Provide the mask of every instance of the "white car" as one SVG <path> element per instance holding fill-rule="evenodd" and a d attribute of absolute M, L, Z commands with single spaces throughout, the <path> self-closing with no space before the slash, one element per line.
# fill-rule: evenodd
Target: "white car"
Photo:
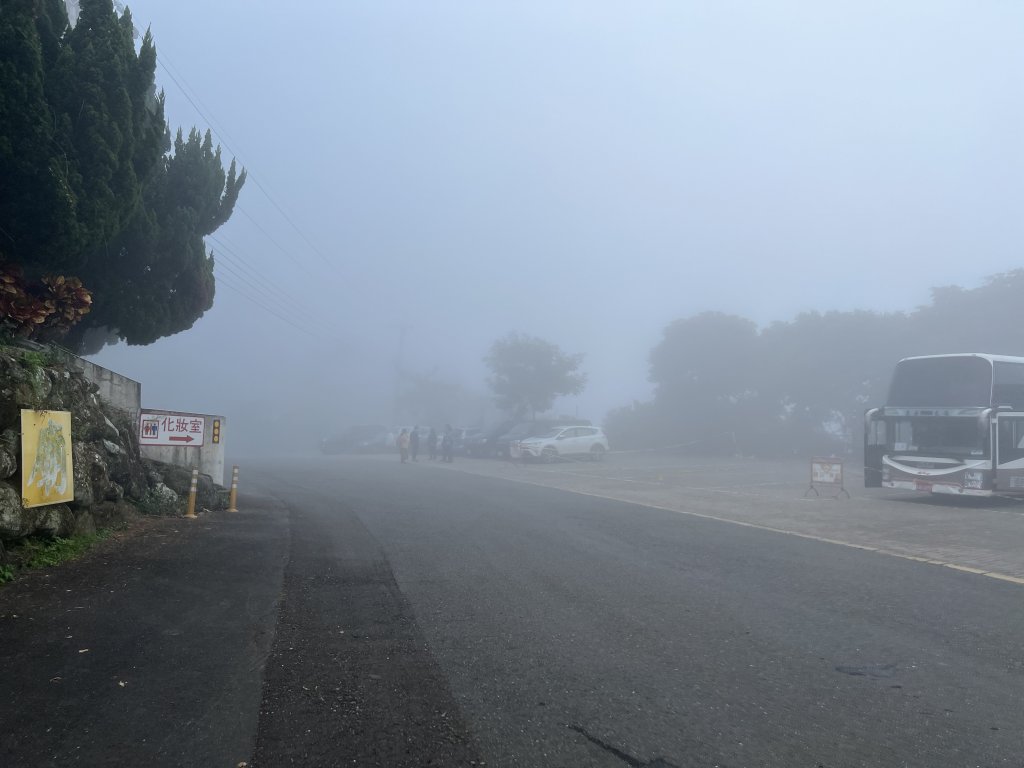
<path fill-rule="evenodd" d="M 585 457 L 595 460 L 602 460 L 609 449 L 608 439 L 600 428 L 589 426 L 568 426 L 554 428 L 542 435 L 522 440 L 517 445 L 520 458 L 550 461 L 563 457 Z"/>

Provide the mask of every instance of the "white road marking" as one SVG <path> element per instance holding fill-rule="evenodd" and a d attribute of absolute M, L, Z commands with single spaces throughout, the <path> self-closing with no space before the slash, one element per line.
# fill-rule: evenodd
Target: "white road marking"
<path fill-rule="evenodd" d="M 626 503 L 723 523 L 781 534 L 809 540 L 851 548 L 905 560 L 944 567 L 972 574 L 1020 585 L 1024 585 L 1024 578 L 936 559 L 912 555 L 876 547 L 743 521 L 735 520 L 718 516 L 678 509 L 636 500 L 624 499 L 604 494 L 554 486 L 517 476 L 502 475 L 503 479 L 544 488 L 559 490 L 600 499 Z M 758 496 L 756 494 L 731 491 L 735 495 Z M 489 476 L 465 470 L 462 471 L 479 476 Z M 688 490 L 716 490 L 686 488 Z M 730 491 L 717 490 L 721 493 L 730 493 Z"/>

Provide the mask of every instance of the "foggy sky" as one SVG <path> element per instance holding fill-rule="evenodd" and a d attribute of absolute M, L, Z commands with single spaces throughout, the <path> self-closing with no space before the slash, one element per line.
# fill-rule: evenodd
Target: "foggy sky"
<path fill-rule="evenodd" d="M 289 296 L 280 311 L 305 330 L 290 327 L 227 287 L 228 283 L 268 305 L 269 300 L 220 265 L 216 305 L 191 330 L 149 346 L 109 348 L 93 359 L 142 381 L 146 406 L 250 416 L 249 407 L 326 409 L 342 423 L 386 403 L 396 364 L 483 390 L 482 357 L 494 338 L 516 329 L 586 354 L 587 391 L 557 408 L 599 421 L 610 408 L 648 397 L 647 356 L 667 322 L 708 309 L 735 313 L 765 324 L 811 309 L 909 310 L 927 301 L 930 286 L 977 286 L 985 276 L 1021 266 L 1024 159 L 1024 5 L 1013 2 L 709 2 L 627 3 L 316 2 L 303 4 L 139 0 L 128 4 L 139 28 L 153 27 L 171 128 L 214 125 L 227 161 L 235 154 L 251 174 L 234 215 L 207 246 L 239 260 Z"/>

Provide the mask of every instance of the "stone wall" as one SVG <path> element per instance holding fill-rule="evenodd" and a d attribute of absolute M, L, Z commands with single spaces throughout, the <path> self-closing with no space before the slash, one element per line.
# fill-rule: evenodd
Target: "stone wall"
<path fill-rule="evenodd" d="M 27 349 L 16 346 L 0 346 L 0 565 L 4 560 L 4 543 L 34 535 L 67 536 L 94 532 L 98 528 L 116 526 L 141 513 L 177 515 L 183 512 L 191 478 L 188 470 L 144 458 L 140 450 L 138 412 L 132 412 L 137 401 L 138 383 L 97 366 L 84 368 L 61 351 L 37 346 Z M 70 411 L 74 493 L 72 501 L 25 509 L 22 502 L 21 413 L 22 409 Z M 227 500 L 207 472 L 200 477 L 197 505 L 200 510 L 224 508 Z M 113 383 L 118 406 L 106 403 L 96 378 Z M 223 473 L 222 457 L 218 472 Z"/>
<path fill-rule="evenodd" d="M 125 412 L 106 406 L 98 395 L 98 389 L 60 354 L 0 346 L 0 541 L 16 539 L 39 533 L 64 536 L 90 532 L 96 527 L 114 524 L 135 513 L 133 502 L 144 502 L 155 484 L 142 463 L 134 424 Z M 21 497 L 21 409 L 70 411 L 75 498 L 70 502 L 25 509 Z"/>

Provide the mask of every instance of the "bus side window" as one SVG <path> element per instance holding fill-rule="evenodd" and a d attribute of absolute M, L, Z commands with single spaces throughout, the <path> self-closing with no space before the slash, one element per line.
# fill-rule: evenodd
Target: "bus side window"
<path fill-rule="evenodd" d="M 913 450 L 912 446 L 913 442 L 913 431 L 911 421 L 904 420 L 895 423 L 894 432 L 894 449 L 898 451 L 909 450 Z"/>
<path fill-rule="evenodd" d="M 1024 421 L 1020 418 L 1002 418 L 998 419 L 999 426 L 998 437 L 999 459 L 1000 463 L 1024 458 Z"/>

